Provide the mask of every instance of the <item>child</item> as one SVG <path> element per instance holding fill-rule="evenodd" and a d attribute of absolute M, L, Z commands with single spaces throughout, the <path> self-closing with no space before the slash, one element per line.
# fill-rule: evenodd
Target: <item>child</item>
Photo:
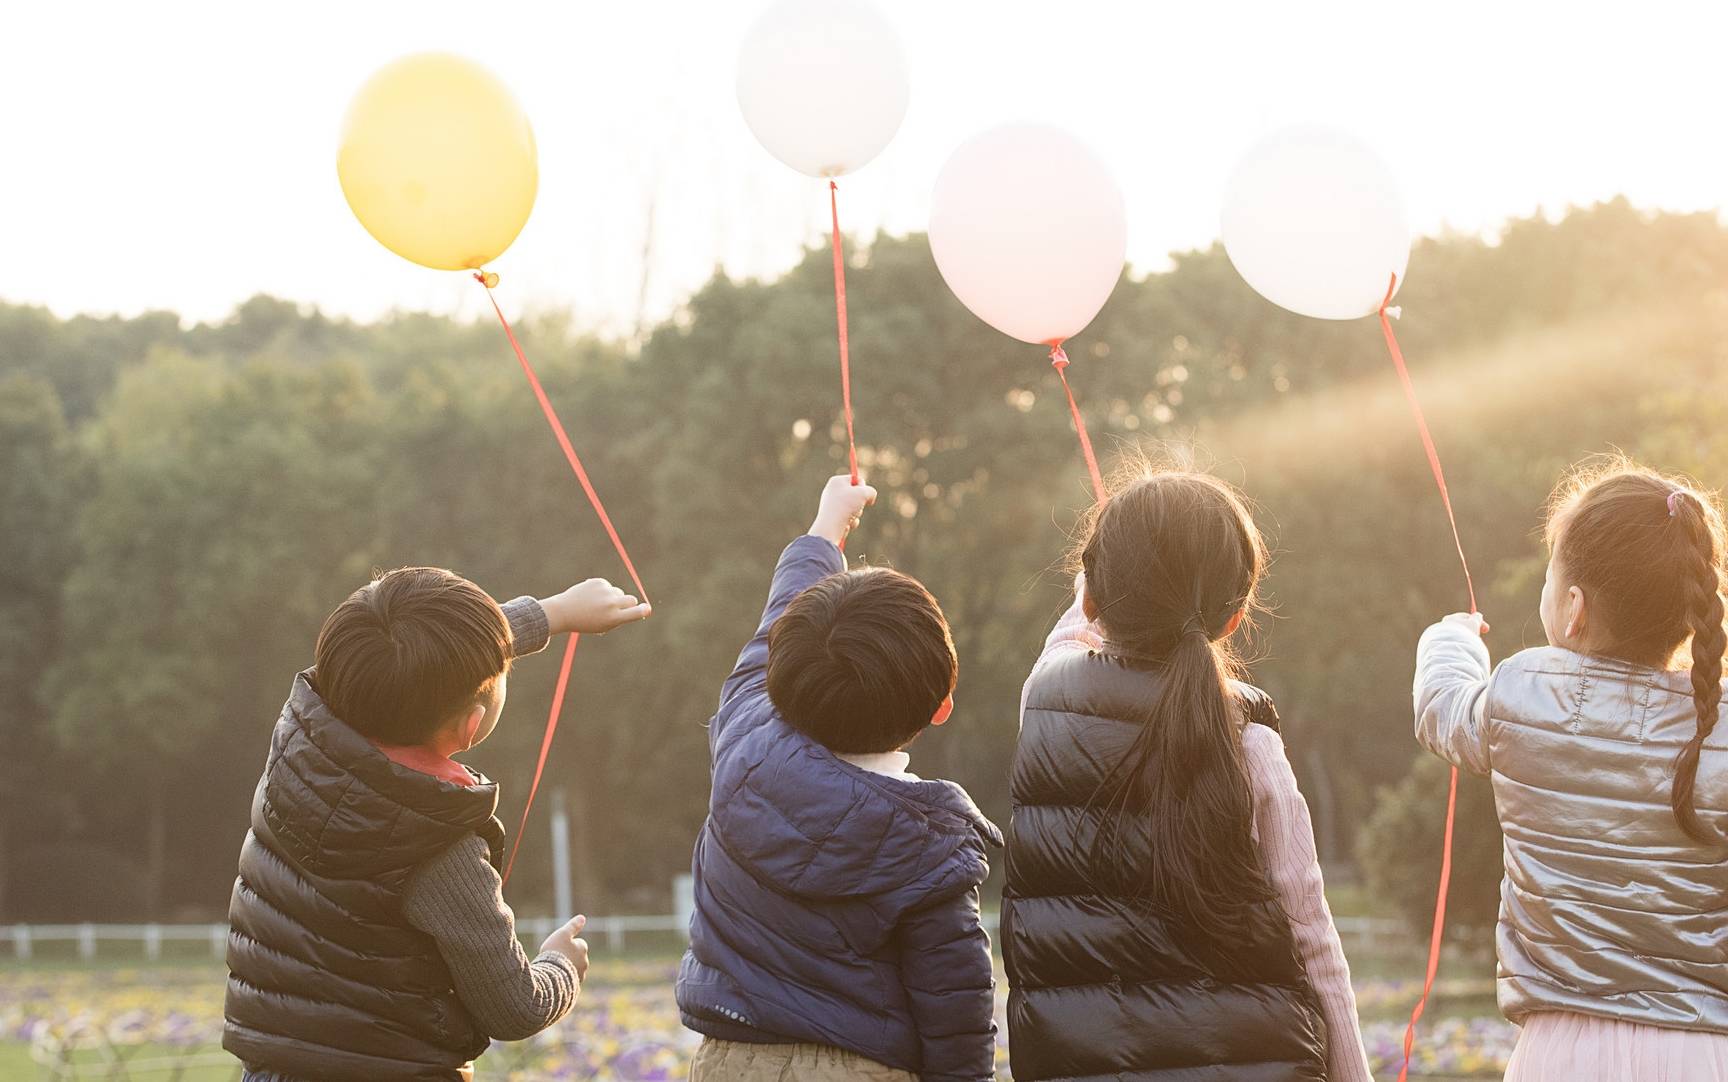
<path fill-rule="evenodd" d="M 1551 552 L 1539 612 L 1550 647 L 1524 650 L 1491 669 L 1480 616 L 1456 614 L 1426 630 L 1418 647 L 1415 693 L 1417 739 L 1461 768 L 1491 776 L 1504 837 L 1505 868 L 1498 934 L 1500 1008 L 1522 1031 L 1506 1077 L 1515 1082 L 1728 1082 L 1728 769 L 1728 739 L 1716 732 L 1724 651 L 1723 524 L 1715 498 L 1674 479 L 1618 459 L 1597 471 L 1575 471 L 1551 502 L 1546 531 Z M 1690 671 L 1680 649 L 1690 641 Z"/>
<path fill-rule="evenodd" d="M 356 591 L 327 618 L 317 640 L 315 668 L 299 674 L 274 730 L 266 768 L 257 788 L 231 900 L 224 1047 L 246 1064 L 246 1079 L 467 1079 L 490 1039 L 520 1040 L 552 1024 L 572 1008 L 588 963 L 580 915 L 551 936 L 531 963 L 517 941 L 498 872 L 505 832 L 496 816 L 497 786 L 452 760 L 491 734 L 503 707 L 511 658 L 540 650 L 558 632 L 600 633 L 648 615 L 648 609 L 601 579 L 589 580 L 542 602 L 523 596 L 501 607 L 472 583 L 440 568 L 409 568 L 390 572 Z"/>
<path fill-rule="evenodd" d="M 1307 809 L 1283 750 L 1276 711 L 1263 691 L 1229 679 L 1239 668 L 1228 641 L 1254 608 L 1265 556 L 1262 540 L 1240 497 L 1223 482 L 1193 472 L 1136 473 L 1098 508 L 1080 550 L 1073 605 L 1053 629 L 1023 692 L 1022 729 L 1011 778 L 1013 814 L 1001 930 L 1010 988 L 1008 1019 L 1013 1077 L 1021 1082 L 1060 1078 L 1323 1080 L 1357 1082 L 1369 1079 L 1348 969 L 1326 902 Z"/>
<path fill-rule="evenodd" d="M 676 991 L 684 1025 L 705 1035 L 689 1075 L 694 1082 L 889 1080 L 980 1080 L 994 1078 L 993 978 L 988 939 L 979 922 L 979 886 L 987 875 L 986 844 L 1001 845 L 1001 836 L 958 785 L 909 774 L 906 748 L 925 728 L 947 720 L 958 670 L 948 627 L 934 597 L 904 574 L 882 569 L 847 571 L 839 545 L 877 493 L 842 476 L 829 481 L 808 535 L 794 540 L 780 556 L 762 623 L 725 682 L 709 735 L 714 770 L 709 816 L 694 850 L 695 912 Z"/>

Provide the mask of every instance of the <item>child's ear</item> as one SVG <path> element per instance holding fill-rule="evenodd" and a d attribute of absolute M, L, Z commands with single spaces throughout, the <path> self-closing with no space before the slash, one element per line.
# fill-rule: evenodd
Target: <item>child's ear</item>
<path fill-rule="evenodd" d="M 1575 640 L 1585 632 L 1588 626 L 1587 609 L 1587 601 L 1582 589 L 1575 585 L 1568 588 L 1566 620 L 1566 637 L 1571 640 Z"/>
<path fill-rule="evenodd" d="M 943 701 L 930 721 L 931 726 L 941 726 L 949 719 L 954 708 L 953 694 L 949 694 Z"/>
<path fill-rule="evenodd" d="M 1229 620 L 1225 626 L 1222 633 L 1221 638 L 1227 638 L 1238 630 L 1244 621 L 1246 612 L 1245 608 L 1236 612 Z"/>
<path fill-rule="evenodd" d="M 1096 622 L 1099 615 L 1099 609 L 1095 602 L 1089 587 L 1086 587 L 1082 597 L 1082 606 L 1083 614 L 1089 622 Z"/>
<path fill-rule="evenodd" d="M 487 713 L 487 706 L 483 703 L 475 703 L 461 719 L 459 731 L 459 750 L 465 751 L 473 747 L 478 740 L 480 728 L 484 721 Z"/>

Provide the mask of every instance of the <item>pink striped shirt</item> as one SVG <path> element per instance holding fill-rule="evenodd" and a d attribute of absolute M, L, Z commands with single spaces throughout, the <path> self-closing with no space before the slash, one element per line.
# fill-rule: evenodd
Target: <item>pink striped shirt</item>
<path fill-rule="evenodd" d="M 1327 1029 L 1328 1077 L 1332 1082 L 1373 1082 L 1361 1037 L 1349 968 L 1327 903 L 1308 807 L 1300 792 L 1279 734 L 1262 725 L 1245 725 L 1242 743 L 1255 806 L 1254 834 L 1267 872 L 1289 921 L 1309 979 L 1319 999 Z M 1075 601 L 1054 626 L 1032 671 L 1034 677 L 1048 659 L 1068 649 L 1102 650 L 1104 645 L 1099 626 L 1086 620 L 1082 607 L 1083 577 L 1076 579 Z M 1024 714 L 1025 690 L 1020 703 Z"/>

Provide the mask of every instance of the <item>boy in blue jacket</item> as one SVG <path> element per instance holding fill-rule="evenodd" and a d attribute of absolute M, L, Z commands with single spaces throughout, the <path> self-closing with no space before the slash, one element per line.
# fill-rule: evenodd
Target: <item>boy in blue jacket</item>
<path fill-rule="evenodd" d="M 868 1079 L 976 1082 L 994 1077 L 994 981 L 987 935 L 979 920 L 979 888 L 988 873 L 987 848 L 1003 839 L 959 785 L 909 774 L 906 748 L 924 728 L 945 722 L 958 668 L 947 623 L 936 601 L 915 579 L 883 568 L 848 571 L 839 546 L 877 493 L 842 476 L 829 480 L 809 533 L 792 541 L 779 559 L 763 620 L 726 681 L 709 731 L 713 776 L 710 812 L 694 851 L 695 909 L 676 991 L 684 1025 L 706 1036 L 690 1072 L 693 1082 Z"/>

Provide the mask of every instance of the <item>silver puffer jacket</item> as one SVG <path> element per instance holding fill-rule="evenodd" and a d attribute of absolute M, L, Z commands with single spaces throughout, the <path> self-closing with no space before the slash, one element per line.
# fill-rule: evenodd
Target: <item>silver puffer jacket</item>
<path fill-rule="evenodd" d="M 1464 769 L 1491 777 L 1504 838 L 1504 868 L 1498 930 L 1499 1004 L 1513 1022 L 1541 1011 L 1568 1011 L 1660 1026 L 1728 1033 L 1728 847 L 1699 845 L 1680 830 L 1669 807 L 1675 758 L 1697 727 L 1689 673 L 1656 670 L 1552 648 L 1524 650 L 1491 669 L 1481 638 L 1465 627 L 1444 623 L 1429 628 L 1420 641 L 1415 682 L 1416 735 L 1427 748 Z M 1728 724 L 1727 718 L 1705 745 L 1696 787 L 1696 805 L 1707 827 L 1728 832 Z"/>

